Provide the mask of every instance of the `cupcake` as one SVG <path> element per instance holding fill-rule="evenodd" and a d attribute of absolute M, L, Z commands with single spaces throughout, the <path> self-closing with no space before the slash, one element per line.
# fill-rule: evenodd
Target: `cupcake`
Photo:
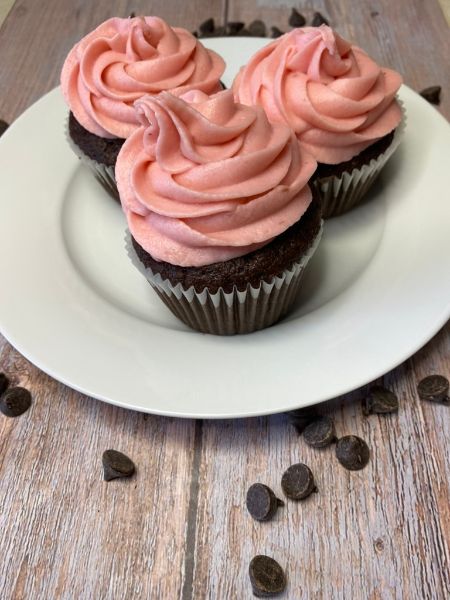
<path fill-rule="evenodd" d="M 220 78 L 226 65 L 221 57 L 206 48 L 187 30 L 180 28 L 172 28 L 159 17 L 137 17 L 128 19 L 112 18 L 103 23 L 74 46 L 65 60 L 61 75 L 62 92 L 70 110 L 68 125 L 68 139 L 77 155 L 91 168 L 97 178 L 112 195 L 118 198 L 114 169 L 117 157 L 125 139 L 137 129 L 138 123 L 133 106 L 134 101 L 147 94 L 157 94 L 166 89 L 180 94 L 194 88 L 210 94 L 221 89 Z"/>
<path fill-rule="evenodd" d="M 142 98 L 135 103 L 136 113 L 141 127 L 126 140 L 119 154 L 116 169 L 118 187 L 129 230 L 128 250 L 132 260 L 161 298 L 177 317 L 195 330 L 216 334 L 246 333 L 272 325 L 287 312 L 295 299 L 302 274 L 320 239 L 321 229 L 320 207 L 307 184 L 316 167 L 316 161 L 301 148 L 293 132 L 284 124 L 270 124 L 262 108 L 245 106 L 234 102 L 232 90 L 208 96 L 203 91 L 192 91 L 177 97 L 167 92 Z"/>
<path fill-rule="evenodd" d="M 380 67 L 361 49 L 344 40 L 328 26 L 296 28 L 258 51 L 240 71 L 233 84 L 233 88 L 236 100 L 249 105 L 258 104 L 264 108 L 270 121 L 287 123 L 295 132 L 303 148 L 316 158 L 318 165 L 312 183 L 320 194 L 324 218 L 344 213 L 360 202 L 389 158 L 398 146 L 404 125 L 403 111 L 395 96 L 402 82 L 401 76 L 393 70 Z"/>

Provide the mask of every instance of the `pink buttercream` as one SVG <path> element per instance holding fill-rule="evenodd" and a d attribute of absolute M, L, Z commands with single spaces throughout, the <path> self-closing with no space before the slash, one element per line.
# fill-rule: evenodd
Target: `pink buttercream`
<path fill-rule="evenodd" d="M 244 255 L 265 245 L 300 219 L 311 202 L 311 192 L 307 184 L 316 167 L 316 161 L 302 150 L 292 131 L 284 124 L 270 124 L 262 108 L 244 106 L 234 102 L 232 91 L 228 90 L 209 96 L 200 91 L 191 91 L 179 97 L 163 92 L 157 96 L 147 96 L 134 103 L 141 126 L 124 144 L 118 157 L 115 171 L 121 199 L 131 233 L 137 241 L 154 259 L 182 266 L 202 266 Z"/>
<path fill-rule="evenodd" d="M 236 100 L 245 104 L 258 104 L 263 106 L 270 120 L 274 122 L 286 122 L 294 129 L 301 144 L 321 163 L 334 164 L 347 161 L 397 127 L 401 120 L 401 110 L 394 97 L 402 82 L 401 76 L 394 71 L 380 67 L 361 49 L 344 40 L 327 26 L 297 28 L 259 50 L 240 71 L 233 84 Z"/>
<path fill-rule="evenodd" d="M 172 28 L 159 17 L 138 17 L 126 19 L 111 18 L 95 29 L 72 48 L 63 66 L 61 77 L 62 92 L 71 110 L 80 124 L 90 132 L 105 138 L 126 138 L 139 126 L 133 107 L 134 101 L 146 94 L 157 94 L 163 90 L 170 90 L 180 94 L 190 89 L 200 89 L 207 93 L 217 92 L 221 87 L 219 81 L 225 67 L 224 62 L 220 56 L 204 47 L 191 33 L 181 28 Z"/>

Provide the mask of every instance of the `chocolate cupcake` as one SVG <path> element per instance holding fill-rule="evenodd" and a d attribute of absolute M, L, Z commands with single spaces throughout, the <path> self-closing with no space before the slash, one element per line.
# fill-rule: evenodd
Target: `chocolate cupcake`
<path fill-rule="evenodd" d="M 319 241 L 321 232 L 321 216 L 318 201 L 314 202 L 307 183 L 316 167 L 314 159 L 302 150 L 292 131 L 283 124 L 271 125 L 261 107 L 248 107 L 234 103 L 232 91 L 222 91 L 209 97 L 200 90 L 178 97 L 164 92 L 156 97 L 147 96 L 136 102 L 136 110 L 141 126 L 125 143 L 119 154 L 116 167 L 118 187 L 129 227 L 128 250 L 132 260 L 173 313 L 192 328 L 214 334 L 246 333 L 270 326 L 287 313 L 296 297 L 302 274 Z"/>
<path fill-rule="evenodd" d="M 302 146 L 316 158 L 319 166 L 311 181 L 321 196 L 324 218 L 339 215 L 359 204 L 383 167 L 399 145 L 405 122 L 401 105 L 395 97 L 402 81 L 400 74 L 388 69 L 379 67 L 364 51 L 344 40 L 328 26 L 297 28 L 257 52 L 241 70 L 233 83 L 235 98 L 245 104 L 261 104 L 272 122 L 284 122 L 293 128 Z"/>
<path fill-rule="evenodd" d="M 157 94 L 163 90 L 170 90 L 174 93 L 181 94 L 191 89 L 200 89 L 209 94 L 221 89 L 220 79 L 225 67 L 224 61 L 214 52 L 205 48 L 190 32 L 181 28 L 172 28 L 159 17 L 136 17 L 127 19 L 113 18 L 103 23 L 74 46 L 67 57 L 62 70 L 61 79 L 62 92 L 70 109 L 67 131 L 68 140 L 77 155 L 85 162 L 105 188 L 118 199 L 114 168 L 118 153 L 125 139 L 138 128 L 138 124 L 133 107 L 134 101 L 146 94 Z"/>

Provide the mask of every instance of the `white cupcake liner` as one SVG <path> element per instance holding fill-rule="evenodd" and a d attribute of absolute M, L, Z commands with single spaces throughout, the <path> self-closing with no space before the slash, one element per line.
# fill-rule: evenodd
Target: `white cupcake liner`
<path fill-rule="evenodd" d="M 93 159 L 86 155 L 83 151 L 74 141 L 70 136 L 69 127 L 69 118 L 67 118 L 65 125 L 65 136 L 69 145 L 73 151 L 83 163 L 83 164 L 87 166 L 97 180 L 108 193 L 118 202 L 120 202 L 120 200 L 115 177 L 115 170 L 113 166 L 108 166 Z"/>
<path fill-rule="evenodd" d="M 367 164 L 350 172 L 345 172 L 339 176 L 330 176 L 317 179 L 311 183 L 319 193 L 322 206 L 322 214 L 325 219 L 345 213 L 360 203 L 376 179 L 382 169 L 398 147 L 403 136 L 406 126 L 406 111 L 403 102 L 397 98 L 402 112 L 402 120 L 395 130 L 392 142 L 385 152 L 374 158 Z"/>
<path fill-rule="evenodd" d="M 193 286 L 186 289 L 179 283 L 175 285 L 143 265 L 136 253 L 131 240 L 131 234 L 127 231 L 125 240 L 127 252 L 133 264 L 144 276 L 165 304 L 180 320 L 193 329 L 206 333 L 218 335 L 231 335 L 248 333 L 268 327 L 283 317 L 290 309 L 297 296 L 302 275 L 310 259 L 316 250 L 320 241 L 323 229 L 323 221 L 319 231 L 307 252 L 281 274 L 267 281 L 262 281 L 257 288 L 248 283 L 245 290 L 239 291 L 235 285 L 231 292 L 225 292 L 222 287 L 212 294 L 206 287 L 198 293 Z"/>

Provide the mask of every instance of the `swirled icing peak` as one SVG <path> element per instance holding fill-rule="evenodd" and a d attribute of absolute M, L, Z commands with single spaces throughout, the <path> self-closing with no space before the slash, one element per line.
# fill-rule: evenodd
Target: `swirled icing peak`
<path fill-rule="evenodd" d="M 132 236 L 154 259 L 181 266 L 202 266 L 244 255 L 265 245 L 300 219 L 312 200 L 307 182 L 317 166 L 315 160 L 302 150 L 293 132 L 284 124 L 270 124 L 262 108 L 245 106 L 235 102 L 231 89 L 208 96 L 197 89 L 177 97 L 167 92 L 141 98 L 135 105 L 141 127 L 127 139 L 121 150 L 116 163 L 116 176 L 122 204 Z"/>
<path fill-rule="evenodd" d="M 401 119 L 401 110 L 394 97 L 402 82 L 401 76 L 393 70 L 379 67 L 364 51 L 344 40 L 328 26 L 296 28 L 255 53 L 246 66 L 241 69 L 233 84 L 233 88 L 236 100 L 245 104 L 260 104 L 272 122 L 286 122 L 294 129 L 301 144 L 321 163 L 336 164 L 350 159 L 397 127 Z"/>
<path fill-rule="evenodd" d="M 195 87 L 211 94 L 221 88 L 219 81 L 225 67 L 224 61 L 214 52 L 205 48 L 191 33 L 181 28 L 172 28 L 159 17 L 136 17 L 127 19 L 111 18 L 103 23 L 74 46 L 67 57 L 62 70 L 61 79 L 62 91 L 68 105 L 80 124 L 92 133 L 105 138 L 126 138 L 138 127 L 133 102 L 145 94 L 157 94 L 163 90 L 170 90 L 180 94 Z"/>

